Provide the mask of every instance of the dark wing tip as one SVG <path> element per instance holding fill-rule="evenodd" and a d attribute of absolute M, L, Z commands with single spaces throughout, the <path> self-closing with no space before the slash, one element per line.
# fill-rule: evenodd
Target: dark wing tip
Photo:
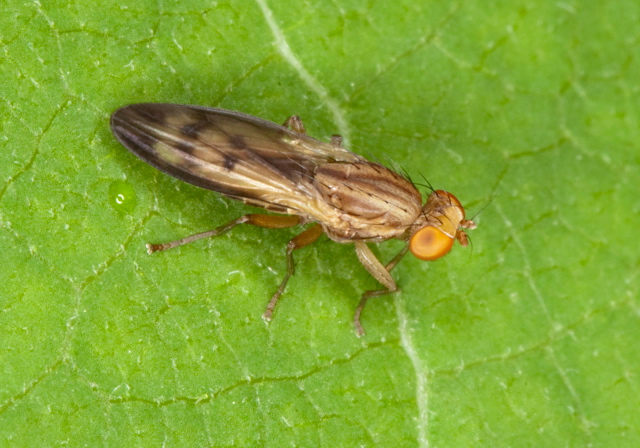
<path fill-rule="evenodd" d="M 157 139 L 148 133 L 148 128 L 161 127 L 166 125 L 167 118 L 172 112 L 173 105 L 161 103 L 139 103 L 124 106 L 118 109 L 111 115 L 110 122 L 110 127 L 117 140 L 124 146 L 131 151 L 140 156 L 141 154 L 141 149 L 150 149 Z"/>
<path fill-rule="evenodd" d="M 127 135 L 130 134 L 128 124 L 131 120 L 132 109 L 135 110 L 136 105 L 127 105 L 120 108 L 113 112 L 110 118 L 110 127 L 113 134 L 119 142 L 128 148 Z"/>
<path fill-rule="evenodd" d="M 111 128 L 115 130 L 120 125 L 134 121 L 142 120 L 146 122 L 155 123 L 165 123 L 168 110 L 167 104 L 159 103 L 139 103 L 137 104 L 132 104 L 121 107 L 114 112 L 111 116 L 110 122 Z"/>

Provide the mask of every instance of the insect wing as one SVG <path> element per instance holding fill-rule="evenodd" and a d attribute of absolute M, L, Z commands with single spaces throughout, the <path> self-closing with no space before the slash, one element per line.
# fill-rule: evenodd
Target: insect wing
<path fill-rule="evenodd" d="M 271 122 L 248 115 L 220 109 L 170 104 L 134 104 L 119 109 L 111 116 L 111 128 L 117 139 L 128 149 L 143 160 L 164 172 L 184 181 L 275 212 L 297 214 L 313 214 L 313 201 L 308 200 L 318 195 L 312 179 L 317 166 L 332 162 L 359 162 L 365 159 L 347 150 L 312 138 Z"/>

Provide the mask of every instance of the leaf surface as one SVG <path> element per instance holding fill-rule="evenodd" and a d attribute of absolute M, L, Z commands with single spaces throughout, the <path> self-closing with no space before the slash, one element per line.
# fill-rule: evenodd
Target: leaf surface
<path fill-rule="evenodd" d="M 224 1 L 8 2 L 0 19 L 0 99 L 0 249 L 3 259 L 0 280 L 0 444 L 58 446 L 423 446 L 636 446 L 640 443 L 639 253 L 635 233 L 640 212 L 639 61 L 637 54 L 640 5 L 616 0 L 596 4 L 576 2 L 356 2 Z M 253 209 L 163 175 L 125 151 L 111 135 L 107 118 L 119 106 L 137 102 L 176 102 L 230 108 L 281 123 L 291 114 L 301 115 L 311 136 L 326 140 L 341 132 L 354 152 L 404 168 L 414 180 L 453 192 L 478 220 L 471 249 L 457 247 L 440 262 L 421 262 L 409 256 L 393 271 L 402 292 L 371 301 L 362 316 L 367 336 L 357 339 L 351 317 L 363 291 L 378 287 L 358 262 L 351 246 L 322 241 L 295 254 L 298 267 L 269 327 L 260 315 L 285 272 L 284 246 L 296 231 L 239 227 L 226 235 L 148 257 L 143 244 L 168 241 L 210 229 Z M 401 246 L 392 241 L 378 248 L 382 260 L 389 260 Z"/>

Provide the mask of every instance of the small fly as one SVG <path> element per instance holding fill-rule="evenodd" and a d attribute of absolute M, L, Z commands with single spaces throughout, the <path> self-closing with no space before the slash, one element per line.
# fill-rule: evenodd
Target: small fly
<path fill-rule="evenodd" d="M 342 147 L 342 138 L 335 134 L 328 144 L 308 136 L 299 117 L 291 116 L 282 126 L 253 116 L 222 109 L 170 104 L 134 104 L 119 109 L 111 116 L 111 129 L 115 136 L 129 151 L 156 168 L 181 180 L 280 215 L 247 214 L 213 230 L 168 243 L 146 245 L 149 253 L 166 250 L 204 238 L 222 234 L 242 223 L 271 229 L 313 224 L 289 241 L 286 248 L 287 272 L 263 313 L 264 320 L 270 321 L 277 303 L 294 271 L 293 251 L 314 243 L 323 233 L 337 243 L 353 243 L 358 259 L 364 267 L 385 289 L 365 291 L 355 311 L 354 324 L 358 336 L 365 334 L 359 318 L 368 299 L 392 293 L 398 289 L 390 272 L 408 251 L 421 260 L 435 260 L 449 253 L 456 239 L 463 247 L 468 245 L 467 229 L 477 228 L 473 221 L 465 219 L 465 211 L 455 195 L 442 190 L 432 191 L 423 206 L 421 195 L 409 179 L 377 163 L 372 162 Z M 403 240 L 407 244 L 387 265 L 382 264 L 367 245 L 393 239 Z"/>

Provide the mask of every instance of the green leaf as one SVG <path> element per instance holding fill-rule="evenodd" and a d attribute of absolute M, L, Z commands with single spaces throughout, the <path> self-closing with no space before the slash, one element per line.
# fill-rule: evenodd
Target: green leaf
<path fill-rule="evenodd" d="M 224 1 L 8 2 L 1 17 L 0 150 L 0 445 L 13 446 L 422 446 L 637 446 L 640 442 L 640 260 L 636 232 L 640 209 L 639 42 L 640 6 L 637 2 L 360 2 Z M 477 218 L 472 248 L 456 248 L 441 261 L 421 262 L 408 256 L 393 272 L 402 292 L 370 301 L 362 316 L 367 336 L 357 339 L 351 319 L 362 292 L 378 286 L 358 262 L 351 246 L 322 241 L 295 254 L 297 269 L 268 327 L 260 316 L 285 272 L 284 246 L 296 231 L 239 227 L 226 235 L 148 257 L 143 244 L 168 241 L 213 228 L 252 209 L 164 175 L 129 154 L 111 135 L 107 120 L 116 107 L 135 102 L 175 102 L 224 107 L 281 122 L 292 113 L 302 116 L 310 135 L 326 140 L 340 132 L 354 151 L 404 168 L 413 178 L 453 192 Z M 401 246 L 390 241 L 379 248 L 380 259 L 389 260 Z"/>

